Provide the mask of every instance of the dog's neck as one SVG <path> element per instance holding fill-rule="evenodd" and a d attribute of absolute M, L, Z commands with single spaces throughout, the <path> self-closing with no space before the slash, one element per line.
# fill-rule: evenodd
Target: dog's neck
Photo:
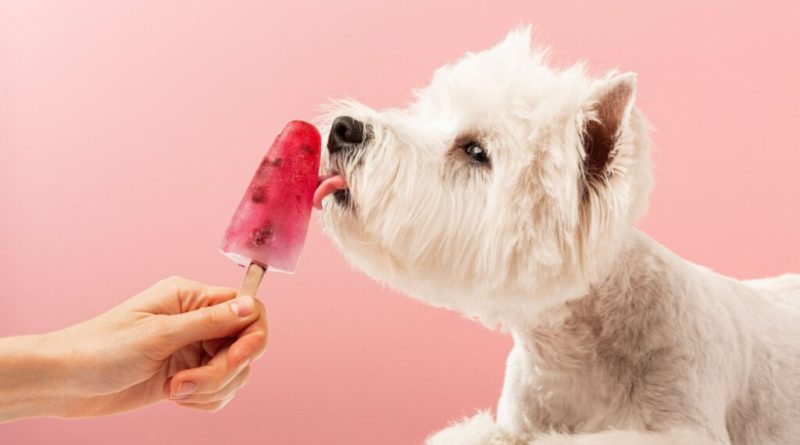
<path fill-rule="evenodd" d="M 598 420 L 597 413 L 610 414 L 614 409 L 614 401 L 629 397 L 631 389 L 639 387 L 644 376 L 657 379 L 670 377 L 662 375 L 671 371 L 652 368 L 680 360 L 680 352 L 675 346 L 676 331 L 690 332 L 699 323 L 690 298 L 693 292 L 687 278 L 699 272 L 689 263 L 676 256 L 642 233 L 634 232 L 624 246 L 609 273 L 588 286 L 588 291 L 584 295 L 542 310 L 527 324 L 508 327 L 516 342 L 508 360 L 504 388 L 498 408 L 498 421 L 511 430 L 527 431 L 531 428 L 579 428 Z M 622 412 L 617 419 L 626 419 Z M 537 406 L 547 406 L 542 411 Z"/>
<path fill-rule="evenodd" d="M 682 285 L 688 273 L 693 273 L 689 265 L 641 232 L 633 230 L 607 273 L 589 285 L 585 295 L 542 310 L 528 324 L 509 328 L 517 343 L 541 366 L 580 368 L 595 364 L 600 359 L 618 363 L 634 361 L 660 346 L 661 331 L 669 329 L 671 317 L 677 317 L 684 308 L 677 299 L 683 298 L 674 289 Z"/>

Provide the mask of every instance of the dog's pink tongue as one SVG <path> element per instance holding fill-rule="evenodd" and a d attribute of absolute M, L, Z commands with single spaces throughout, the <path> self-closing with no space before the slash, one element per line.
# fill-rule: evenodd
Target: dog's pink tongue
<path fill-rule="evenodd" d="M 322 208 L 322 200 L 327 196 L 334 193 L 338 190 L 346 188 L 346 183 L 342 175 L 329 175 L 321 177 L 318 185 L 313 196 L 313 201 L 314 207 L 318 210 Z"/>

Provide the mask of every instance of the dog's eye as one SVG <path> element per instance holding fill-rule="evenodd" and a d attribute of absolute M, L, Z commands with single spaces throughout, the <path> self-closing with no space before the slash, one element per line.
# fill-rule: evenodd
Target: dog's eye
<path fill-rule="evenodd" d="M 470 142 L 464 146 L 464 151 L 470 158 L 479 163 L 484 164 L 488 163 L 489 161 L 488 153 L 486 151 L 482 146 L 474 142 Z"/>

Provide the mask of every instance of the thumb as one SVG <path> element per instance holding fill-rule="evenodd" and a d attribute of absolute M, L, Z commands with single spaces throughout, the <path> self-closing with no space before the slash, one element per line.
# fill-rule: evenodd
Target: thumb
<path fill-rule="evenodd" d="M 166 320 L 167 325 L 165 329 L 173 347 L 179 348 L 190 343 L 211 339 L 228 337 L 236 334 L 258 318 L 258 308 L 252 296 L 241 296 L 230 301 L 184 313 L 168 316 Z"/>

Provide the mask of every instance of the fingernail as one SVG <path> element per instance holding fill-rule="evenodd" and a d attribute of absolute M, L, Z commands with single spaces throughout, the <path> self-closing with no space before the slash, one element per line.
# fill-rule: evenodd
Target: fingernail
<path fill-rule="evenodd" d="M 253 311 L 255 307 L 255 303 L 253 297 L 249 296 L 243 296 L 235 299 L 231 304 L 231 309 L 236 315 L 240 317 L 244 317 L 250 315 Z"/>
<path fill-rule="evenodd" d="M 175 393 L 172 396 L 172 398 L 182 398 L 193 393 L 198 389 L 196 383 L 189 381 L 183 381 L 179 386 Z"/>

